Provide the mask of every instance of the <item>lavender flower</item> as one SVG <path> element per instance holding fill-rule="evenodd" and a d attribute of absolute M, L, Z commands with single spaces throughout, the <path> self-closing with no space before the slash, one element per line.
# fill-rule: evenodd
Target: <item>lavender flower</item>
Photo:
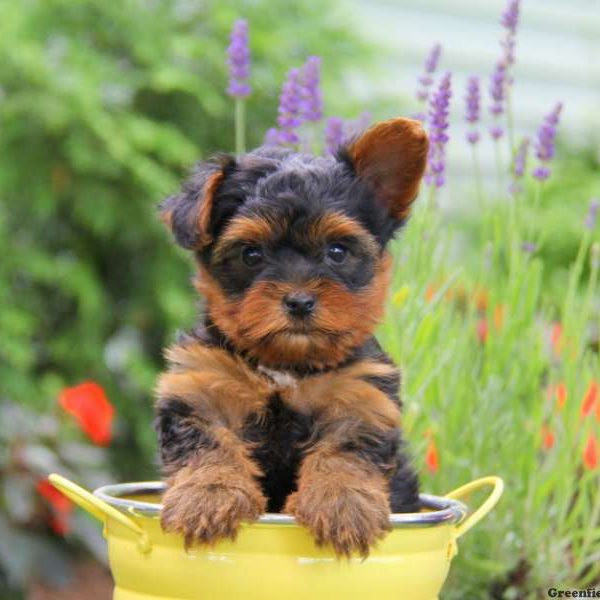
<path fill-rule="evenodd" d="M 264 144 L 268 146 L 275 146 L 279 145 L 280 137 L 280 133 L 278 129 L 274 127 L 271 128 L 266 131 L 264 139 Z"/>
<path fill-rule="evenodd" d="M 471 128 L 467 133 L 466 137 L 468 142 L 473 145 L 479 141 L 479 133 L 475 126 L 478 122 L 480 117 L 480 82 L 478 77 L 470 77 L 467 84 L 466 105 L 466 110 L 465 117 L 467 122 L 471 124 Z"/>
<path fill-rule="evenodd" d="M 527 157 L 530 143 L 530 138 L 524 137 L 521 142 L 514 157 L 512 167 L 512 176 L 513 180 L 510 185 L 509 190 L 513 195 L 515 195 L 521 192 L 522 188 L 518 181 L 518 180 L 522 178 L 526 170 Z"/>
<path fill-rule="evenodd" d="M 250 55 L 248 37 L 248 23 L 244 20 L 237 20 L 235 23 L 230 35 L 230 44 L 227 51 L 230 74 L 230 79 L 227 92 L 231 97 L 241 99 L 246 97 L 251 93 L 251 88 L 247 82 L 250 72 Z"/>
<path fill-rule="evenodd" d="M 534 169 L 533 174 L 539 181 L 545 181 L 550 175 L 551 171 L 548 165 L 555 153 L 555 143 L 556 133 L 562 107 L 562 103 L 558 102 L 554 108 L 544 119 L 538 131 L 536 139 L 534 144 L 537 158 L 540 162 L 538 166 Z"/>
<path fill-rule="evenodd" d="M 447 72 L 442 78 L 438 87 L 431 99 L 429 113 L 429 132 L 430 148 L 428 158 L 428 163 L 425 178 L 426 183 L 430 185 L 434 185 L 438 188 L 444 184 L 445 180 L 445 146 L 449 139 L 447 131 L 449 124 L 448 120 L 449 110 L 449 104 L 451 96 L 451 73 Z"/>
<path fill-rule="evenodd" d="M 504 108 L 506 80 L 507 72 L 506 65 L 503 61 L 499 61 L 490 79 L 490 86 L 489 90 L 492 99 L 492 103 L 490 107 L 490 112 L 495 119 L 498 119 L 500 115 L 504 112 Z M 502 127 L 497 123 L 490 128 L 490 133 L 495 140 L 499 139 L 504 134 Z"/>
<path fill-rule="evenodd" d="M 505 60 L 508 65 L 512 65 L 515 61 L 514 50 L 516 42 L 515 39 L 519 18 L 520 6 L 520 0 L 509 0 L 508 4 L 501 18 L 501 24 L 507 31 L 505 39 L 501 41 L 501 46 L 503 47 Z"/>
<path fill-rule="evenodd" d="M 521 245 L 521 250 L 526 254 L 527 254 L 531 255 L 535 253 L 537 249 L 537 245 L 533 242 L 529 241 L 523 241 Z"/>
<path fill-rule="evenodd" d="M 280 143 L 289 144 L 294 144 L 299 142 L 299 137 L 296 130 L 300 125 L 302 121 L 300 114 L 301 93 L 300 78 L 300 70 L 296 68 L 292 68 L 288 73 L 287 79 L 283 85 L 278 112 L 278 117 L 277 122 L 280 128 L 279 137 Z"/>
<path fill-rule="evenodd" d="M 344 123 L 344 140 L 352 139 L 366 129 L 367 129 L 372 120 L 372 116 L 370 112 L 365 111 L 360 114 L 358 118 Z"/>
<path fill-rule="evenodd" d="M 424 71 L 418 78 L 418 82 L 420 86 L 417 90 L 416 96 L 419 101 L 423 103 L 427 102 L 429 95 L 429 90 L 433 82 L 433 75 L 437 69 L 442 49 L 440 44 L 436 43 L 430 50 L 424 64 Z M 419 113 L 412 116 L 419 120 L 424 121 L 426 117 L 426 113 Z"/>
<path fill-rule="evenodd" d="M 330 154 L 334 154 L 343 142 L 345 137 L 344 126 L 344 122 L 342 118 L 334 116 L 328 118 L 326 121 L 324 133 L 326 149 Z"/>
<path fill-rule="evenodd" d="M 598 214 L 600 210 L 600 199 L 594 198 L 590 202 L 584 223 L 586 228 L 591 231 L 595 228 L 597 222 Z"/>
<path fill-rule="evenodd" d="M 322 95 L 320 87 L 320 80 L 321 58 L 317 56 L 310 56 L 305 63 L 302 69 L 301 78 L 302 87 L 301 92 L 300 111 L 304 120 L 310 122 L 315 122 L 320 120 L 322 116 Z"/>
<path fill-rule="evenodd" d="M 490 110 L 495 122 L 490 131 L 492 138 L 496 140 L 503 136 L 504 130 L 498 122 L 499 117 L 504 113 L 508 87 L 512 85 L 513 79 L 510 73 L 510 68 L 515 62 L 515 56 L 516 34 L 519 20 L 520 0 L 509 0 L 500 20 L 501 24 L 506 30 L 505 36 L 500 42 L 503 52 L 501 58 L 496 64 L 494 71 L 491 76 L 489 89 L 492 100 Z"/>

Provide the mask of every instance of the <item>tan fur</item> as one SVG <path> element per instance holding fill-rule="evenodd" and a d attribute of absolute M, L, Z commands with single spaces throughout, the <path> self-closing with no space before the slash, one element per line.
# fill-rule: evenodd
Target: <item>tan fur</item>
<path fill-rule="evenodd" d="M 412 203 L 417 196 L 420 182 L 425 170 L 429 144 L 426 134 L 419 121 L 403 118 L 396 118 L 376 124 L 368 130 L 350 146 L 348 150 L 356 171 L 359 176 L 370 181 L 381 198 L 388 206 L 392 215 L 399 219 L 407 218 Z"/>
<path fill-rule="evenodd" d="M 342 454 L 327 443 L 316 447 L 304 460 L 301 466 L 298 481 L 298 491 L 288 497 L 285 510 L 295 516 L 297 520 L 311 531 L 318 545 L 330 544 L 338 556 L 349 556 L 356 551 L 366 557 L 371 547 L 389 531 L 389 515 L 390 511 L 387 482 L 384 476 L 371 465 L 352 454 Z"/>
<path fill-rule="evenodd" d="M 365 289 L 352 293 L 336 282 L 324 280 L 310 281 L 300 285 L 264 281 L 257 284 L 240 299 L 234 299 L 226 296 L 218 284 L 202 266 L 199 271 L 196 286 L 206 299 L 208 312 L 215 323 L 238 348 L 265 365 L 274 367 L 297 364 L 318 368 L 335 366 L 343 361 L 353 349 L 361 344 L 370 336 L 383 315 L 385 298 L 389 284 L 391 268 L 391 258 L 386 253 L 378 264 L 372 283 Z M 290 330 L 289 323 L 282 306 L 282 299 L 287 293 L 297 289 L 309 291 L 316 295 L 319 306 L 310 331 Z"/>
<path fill-rule="evenodd" d="M 190 463 L 176 472 L 167 482 L 168 488 L 163 498 L 163 509 L 161 515 L 161 526 L 167 532 L 180 534 L 184 537 L 186 549 L 196 543 L 213 544 L 223 538 L 235 539 L 240 524 L 244 521 L 255 521 L 266 509 L 266 501 L 257 481 L 260 471 L 237 440 L 231 438 L 231 434 L 223 430 L 218 449 L 207 451 L 194 457 Z"/>

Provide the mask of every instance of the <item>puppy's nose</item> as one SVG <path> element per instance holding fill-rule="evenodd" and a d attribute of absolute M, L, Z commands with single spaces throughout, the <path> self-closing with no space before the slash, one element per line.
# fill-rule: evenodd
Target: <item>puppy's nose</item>
<path fill-rule="evenodd" d="M 283 303 L 288 313 L 293 316 L 300 317 L 306 317 L 312 314 L 315 308 L 316 300 L 314 295 L 304 291 L 295 291 L 286 295 L 283 300 Z"/>

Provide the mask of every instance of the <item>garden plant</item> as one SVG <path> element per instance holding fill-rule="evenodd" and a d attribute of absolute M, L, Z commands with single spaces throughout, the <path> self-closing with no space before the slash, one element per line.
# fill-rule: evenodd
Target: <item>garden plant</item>
<path fill-rule="evenodd" d="M 92 525 L 75 517 L 67 500 L 49 493 L 43 478 L 48 470 L 61 471 L 90 486 L 116 478 L 141 479 L 155 477 L 151 390 L 160 365 L 159 350 L 183 321 L 193 322 L 193 294 L 187 281 L 189 266 L 172 251 L 154 218 L 152 202 L 174 190 L 178 174 L 203 154 L 219 151 L 241 152 L 259 143 L 283 145 L 314 153 L 330 153 L 369 123 L 371 116 L 358 111 L 344 119 L 330 112 L 320 77 L 336 50 L 355 43 L 334 27 L 326 45 L 310 34 L 301 44 L 273 52 L 262 1 L 249 11 L 216 9 L 201 33 L 184 24 L 195 19 L 168 20 L 170 3 L 141 19 L 135 44 L 124 34 L 134 15 L 89 2 L 88 12 L 79 13 L 65 1 L 54 0 L 46 5 L 31 3 L 27 24 L 35 32 L 45 23 L 56 61 L 75 61 L 50 12 L 52 7 L 74 28 L 89 29 L 76 17 L 101 18 L 96 40 L 78 58 L 76 85 L 52 90 L 41 47 L 25 35 L 21 55 L 0 68 L 0 76 L 19 94 L 0 103 L 4 152 L 22 146 L 23 156 L 45 174 L 32 180 L 33 215 L 26 214 L 15 193 L 30 176 L 19 162 L 6 162 L 1 172 L 0 245 L 7 259 L 0 262 L 0 380 L 0 441 L 0 532 L 10 529 L 11 537 L 0 533 L 0 590 L 24 588 L 35 569 L 13 563 L 9 546 L 19 539 L 34 549 L 37 535 L 63 553 L 84 547 L 100 556 Z M 427 175 L 414 215 L 394 246 L 396 268 L 386 317 L 378 338 L 402 369 L 403 426 L 426 491 L 440 495 L 480 475 L 497 474 L 505 480 L 507 492 L 491 516 L 463 541 L 442 598 L 543 598 L 549 587 L 584 589 L 600 586 L 600 194 L 597 158 L 582 151 L 576 157 L 556 142 L 562 112 L 569 110 L 569 97 L 555 99 L 539 109 L 539 128 L 523 138 L 515 129 L 514 66 L 518 56 L 519 0 L 509 0 L 500 20 L 498 60 L 488 73 L 472 75 L 459 89 L 439 43 L 431 45 L 413 102 L 400 103 L 396 112 L 422 119 L 431 141 Z M 472 209 L 464 217 L 440 206 L 440 193 L 452 199 L 454 181 L 447 167 L 448 140 L 456 134 L 449 109 L 459 103 L 474 164 L 468 191 Z M 128 89 L 106 88 L 107 99 L 95 105 L 85 94 L 87 62 L 90 74 L 121 76 L 111 53 L 125 44 L 131 68 Z M 482 178 L 479 158 L 483 145 L 491 145 L 497 158 L 494 178 Z M 160 33 L 172 40 L 172 64 L 167 68 L 151 44 Z M 287 61 L 297 63 L 285 75 L 278 106 L 266 95 Z M 28 124 L 16 119 L 35 101 L 46 102 L 44 114 Z M 230 81 L 225 83 L 224 37 L 234 20 L 227 57 Z M 297 17 L 311 24 L 316 18 L 308 8 Z M 10 508 L 24 498 L 28 513 Z M 27 81 L 18 73 L 28 60 Z M 102 19 L 114 21 L 115 26 L 103 28 Z M 200 64 L 202 78 L 189 67 Z M 24 30 L 13 20 L 12 33 Z M 66 116 L 65 102 L 77 117 Z M 75 432 L 73 418 L 84 432 Z"/>

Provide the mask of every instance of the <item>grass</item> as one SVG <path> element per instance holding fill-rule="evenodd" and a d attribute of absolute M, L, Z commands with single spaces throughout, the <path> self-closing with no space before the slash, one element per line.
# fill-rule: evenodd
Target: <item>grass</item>
<path fill-rule="evenodd" d="M 396 268 L 388 317 L 380 332 L 380 340 L 403 369 L 404 427 L 423 475 L 423 489 L 440 495 L 482 475 L 497 474 L 506 481 L 506 493 L 497 508 L 463 539 L 444 598 L 535 598 L 550 586 L 584 588 L 600 581 L 600 470 L 597 457 L 600 434 L 600 395 L 595 384 L 600 377 L 598 353 L 598 275 L 600 248 L 593 231 L 582 226 L 577 255 L 554 294 L 548 297 L 544 290 L 551 265 L 544 261 L 544 246 L 552 243 L 531 226 L 526 214 L 543 217 L 539 190 L 533 185 L 513 201 L 485 204 L 477 214 L 478 234 L 465 252 L 455 252 L 456 246 L 464 247 L 461 228 L 433 209 L 420 206 L 395 248 Z M 521 250 L 524 241 L 533 239 L 538 246 L 534 254 Z"/>

